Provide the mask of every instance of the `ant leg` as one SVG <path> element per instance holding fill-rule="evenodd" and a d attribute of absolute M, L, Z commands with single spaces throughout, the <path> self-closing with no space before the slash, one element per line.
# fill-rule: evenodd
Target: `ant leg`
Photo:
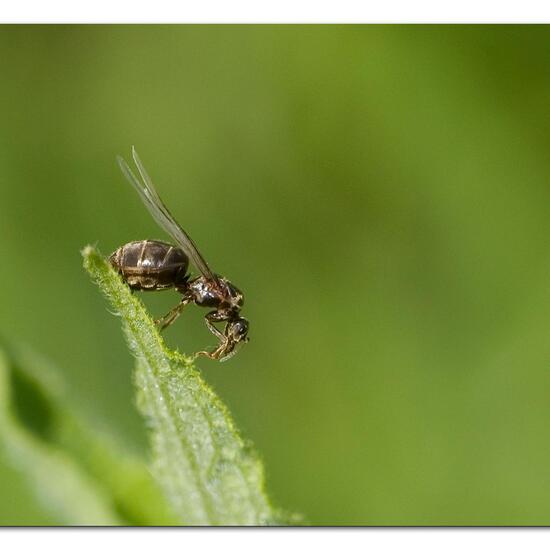
<path fill-rule="evenodd" d="M 181 313 L 183 309 L 191 300 L 189 297 L 184 296 L 180 303 L 171 310 L 164 316 L 159 319 L 155 320 L 155 324 L 158 326 L 159 330 L 163 330 L 169 326 L 178 318 Z"/>
<path fill-rule="evenodd" d="M 218 328 L 214 326 L 213 322 L 219 322 L 224 320 L 218 318 L 218 311 L 214 311 L 207 314 L 204 319 L 207 326 L 211 333 L 220 340 L 219 346 L 214 350 L 210 352 L 206 351 L 199 351 L 192 357 L 195 358 L 202 355 L 214 360 L 220 359 L 226 355 L 226 351 L 228 347 L 228 339 Z"/>
<path fill-rule="evenodd" d="M 220 321 L 214 317 L 217 312 L 211 312 L 206 315 L 204 319 L 207 326 L 211 333 L 216 336 L 219 340 L 224 340 L 225 338 L 224 334 L 216 327 L 214 326 L 213 322 Z"/>
<path fill-rule="evenodd" d="M 228 345 L 228 341 L 222 341 L 216 349 L 210 352 L 205 350 L 194 353 L 193 359 L 199 356 L 205 356 L 213 360 L 223 360 L 223 359 L 227 352 L 226 352 Z"/>

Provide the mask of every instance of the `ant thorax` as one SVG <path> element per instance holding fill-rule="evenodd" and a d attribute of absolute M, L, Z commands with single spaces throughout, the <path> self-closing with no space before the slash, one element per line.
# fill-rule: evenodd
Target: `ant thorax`
<path fill-rule="evenodd" d="M 188 282 L 188 289 L 194 302 L 198 305 L 204 307 L 209 307 L 227 310 L 231 310 L 232 312 L 236 312 L 240 310 L 243 304 L 243 297 L 241 292 L 231 283 L 223 277 L 218 277 L 216 281 L 200 276 Z"/>

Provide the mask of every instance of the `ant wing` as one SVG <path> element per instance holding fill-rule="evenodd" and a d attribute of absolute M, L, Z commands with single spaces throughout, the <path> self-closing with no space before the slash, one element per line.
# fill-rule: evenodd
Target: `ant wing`
<path fill-rule="evenodd" d="M 136 148 L 132 148 L 132 155 L 141 177 L 141 181 L 137 178 L 124 159 L 118 155 L 117 160 L 122 171 L 126 178 L 136 190 L 145 205 L 156 222 L 168 233 L 191 260 L 204 277 L 217 282 L 217 278 L 212 272 L 190 237 L 175 220 L 161 199 L 153 185 L 151 180 L 139 158 L 135 149 Z"/>

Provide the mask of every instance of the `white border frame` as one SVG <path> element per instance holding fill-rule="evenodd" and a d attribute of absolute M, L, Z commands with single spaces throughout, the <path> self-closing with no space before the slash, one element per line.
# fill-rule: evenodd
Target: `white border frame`
<path fill-rule="evenodd" d="M 381 0 L 377 1 L 359 0 L 282 0 L 269 2 L 257 0 L 136 0 L 100 0 L 85 2 L 78 2 L 66 0 L 19 0 L 3 6 L 0 12 L 0 22 L 15 23 L 242 23 L 519 23 L 550 22 L 550 3 L 543 0 L 525 0 L 521 2 L 506 0 L 464 0 L 460 1 L 412 0 Z"/>

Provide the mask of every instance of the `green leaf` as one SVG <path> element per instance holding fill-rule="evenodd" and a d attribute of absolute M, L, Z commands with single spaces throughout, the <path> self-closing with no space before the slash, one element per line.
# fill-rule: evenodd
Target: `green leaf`
<path fill-rule="evenodd" d="M 175 523 L 175 519 L 146 466 L 141 460 L 126 453 L 107 435 L 94 429 L 74 413 L 75 407 L 70 403 L 63 382 L 54 368 L 41 357 L 22 346 L 5 346 L 0 351 L 0 440 L 2 452 L 9 463 L 25 478 L 40 504 L 50 517 L 53 524 L 87 525 L 154 525 Z"/>
<path fill-rule="evenodd" d="M 122 319 L 124 332 L 131 351 L 136 357 L 136 381 L 139 408 L 148 421 L 153 454 L 153 470 L 181 523 L 189 525 L 248 525 L 271 524 L 281 521 L 281 516 L 274 511 L 264 490 L 264 475 L 262 463 L 249 445 L 243 441 L 228 410 L 207 384 L 189 358 L 168 349 L 144 307 L 95 248 L 88 246 L 83 251 L 84 265 L 93 279 L 108 298 L 115 311 Z"/>
<path fill-rule="evenodd" d="M 9 461 L 23 473 L 36 492 L 37 497 L 54 521 L 71 524 L 117 525 L 122 522 L 111 505 L 108 498 L 70 456 L 54 446 L 49 444 L 37 434 L 44 433 L 52 419 L 47 409 L 42 410 L 47 414 L 44 418 L 38 417 L 34 426 L 36 432 L 25 428 L 24 424 L 20 423 L 14 413 L 10 379 L 10 364 L 5 353 L 0 352 L 0 434 L 3 450 Z"/>

